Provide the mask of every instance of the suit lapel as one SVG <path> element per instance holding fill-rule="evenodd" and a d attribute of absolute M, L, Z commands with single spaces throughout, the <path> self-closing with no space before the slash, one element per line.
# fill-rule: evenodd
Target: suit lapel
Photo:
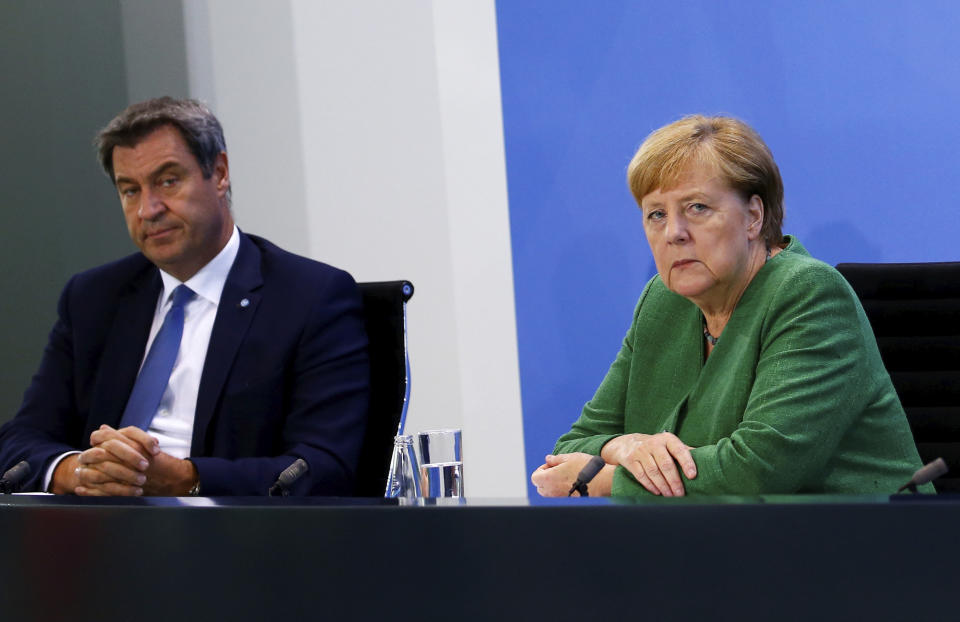
<path fill-rule="evenodd" d="M 247 236 L 241 233 L 239 251 L 224 286 L 211 335 L 199 388 L 192 441 L 191 454 L 198 454 L 204 451 L 208 430 L 231 368 L 260 302 L 260 294 L 255 291 L 262 285 L 261 268 L 261 252 Z"/>
<path fill-rule="evenodd" d="M 86 423 L 85 439 L 89 438 L 89 433 L 103 423 L 114 427 L 118 425 L 139 370 L 143 357 L 162 283 L 157 270 L 151 266 L 133 280 L 120 295 L 99 363 L 99 369 L 91 396 L 90 413 Z"/>

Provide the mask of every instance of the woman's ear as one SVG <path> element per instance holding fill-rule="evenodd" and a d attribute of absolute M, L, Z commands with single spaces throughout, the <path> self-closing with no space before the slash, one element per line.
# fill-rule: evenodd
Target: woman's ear
<path fill-rule="evenodd" d="M 762 199 L 759 195 L 754 194 L 750 198 L 747 205 L 748 219 L 748 226 L 747 228 L 749 239 L 758 239 L 762 230 L 764 214 L 764 207 Z"/>

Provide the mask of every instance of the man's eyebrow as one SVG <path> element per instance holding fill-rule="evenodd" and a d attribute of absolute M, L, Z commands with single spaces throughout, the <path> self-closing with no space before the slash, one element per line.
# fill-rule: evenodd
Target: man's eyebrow
<path fill-rule="evenodd" d="M 163 163 L 151 172 L 148 175 L 148 179 L 153 179 L 172 168 L 179 168 L 181 167 L 180 163 L 174 160 L 171 160 Z M 136 183 L 136 181 L 130 178 L 122 176 L 117 176 L 114 182 L 118 185 L 122 183 Z"/>

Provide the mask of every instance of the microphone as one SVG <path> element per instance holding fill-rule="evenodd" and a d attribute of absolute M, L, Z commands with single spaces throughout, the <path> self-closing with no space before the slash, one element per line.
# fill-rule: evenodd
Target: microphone
<path fill-rule="evenodd" d="M 568 497 L 572 495 L 575 491 L 580 493 L 581 496 L 586 497 L 588 496 L 587 484 L 594 478 L 605 465 L 605 462 L 602 457 L 598 455 L 591 458 L 589 462 L 585 465 L 578 475 L 576 480 L 568 493 Z"/>
<path fill-rule="evenodd" d="M 290 486 L 305 473 L 309 470 L 307 462 L 303 458 L 298 458 L 288 467 L 281 473 L 277 480 L 271 487 L 268 492 L 268 496 L 288 496 Z"/>
<path fill-rule="evenodd" d="M 916 493 L 917 486 L 931 482 L 948 472 L 948 468 L 944 460 L 940 456 L 937 459 L 925 465 L 916 471 L 909 482 L 899 488 L 897 492 L 901 492 L 905 489 L 909 489 L 911 493 Z"/>
<path fill-rule="evenodd" d="M 0 479 L 0 493 L 9 494 L 18 491 L 25 480 L 29 477 L 31 470 L 29 463 L 25 460 L 18 463 L 13 467 L 6 471 Z"/>

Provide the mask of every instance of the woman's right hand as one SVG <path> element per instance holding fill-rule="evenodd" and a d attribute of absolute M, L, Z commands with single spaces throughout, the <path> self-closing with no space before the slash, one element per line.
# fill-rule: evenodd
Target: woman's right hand
<path fill-rule="evenodd" d="M 690 452 L 692 448 L 683 443 L 675 434 L 664 432 L 656 435 L 638 434 L 628 434 L 615 438 L 604 445 L 601 455 L 607 463 L 623 465 L 645 489 L 656 495 L 671 496 L 684 496 L 685 490 L 677 466 L 679 465 L 687 479 L 694 479 L 697 474 L 696 465 Z"/>
<path fill-rule="evenodd" d="M 594 456 L 584 453 L 578 453 L 547 455 L 545 459 L 545 463 L 535 470 L 531 476 L 531 480 L 540 495 L 546 497 L 558 497 L 569 496 L 569 492 L 579 473 Z M 610 496 L 614 465 L 606 465 L 593 479 L 589 484 L 589 496 Z M 573 492 L 575 496 L 580 496 L 578 492 Z"/>

